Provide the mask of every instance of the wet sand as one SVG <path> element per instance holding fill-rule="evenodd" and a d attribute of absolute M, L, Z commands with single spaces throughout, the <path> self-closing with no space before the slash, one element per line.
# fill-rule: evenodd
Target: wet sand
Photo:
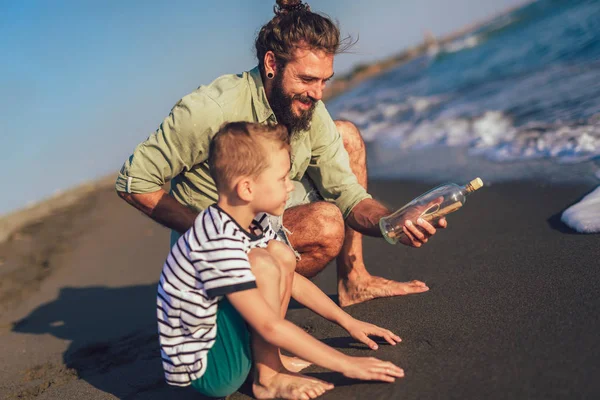
<path fill-rule="evenodd" d="M 323 399 L 507 399 L 598 398 L 600 390 L 596 377 L 600 369 L 600 235 L 579 235 L 560 223 L 560 212 L 594 189 L 584 185 L 547 186 L 527 183 L 508 183 L 486 187 L 471 197 L 464 208 L 449 218 L 450 227 L 420 250 L 390 245 L 380 239 L 365 239 L 365 260 L 372 273 L 399 280 L 422 279 L 432 288 L 425 294 L 370 301 L 345 309 L 356 317 L 392 329 L 404 339 L 395 347 L 383 345 L 375 353 L 350 339 L 344 331 L 294 303 L 288 317 L 316 337 L 346 353 L 356 355 L 372 355 L 395 362 L 406 370 L 406 377 L 393 384 L 355 382 L 313 366 L 306 373 L 337 384 Z M 117 198 L 110 185 L 104 185 L 51 214 L 42 215 L 13 231 L 0 247 L 0 399 L 199 399 L 193 390 L 168 387 L 164 382 L 159 358 L 154 311 L 156 282 L 168 247 L 168 232 Z M 371 193 L 386 204 L 397 208 L 431 186 L 391 180 L 372 182 Z M 335 297 L 335 268 L 333 264 L 314 280 L 325 292 Z M 249 392 L 246 386 L 231 399 L 247 399 Z"/>

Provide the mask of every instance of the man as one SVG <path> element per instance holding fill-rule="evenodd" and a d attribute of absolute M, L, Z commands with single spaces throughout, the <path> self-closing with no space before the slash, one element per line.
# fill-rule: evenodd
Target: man
<path fill-rule="evenodd" d="M 335 257 L 337 263 L 339 304 L 346 306 L 374 298 L 424 292 L 429 288 L 421 281 L 397 282 L 370 275 L 365 268 L 362 251 L 362 234 L 381 236 L 378 220 L 391 212 L 366 193 L 367 179 L 365 146 L 357 128 L 348 121 L 333 121 L 321 101 L 326 82 L 333 77 L 333 57 L 342 51 L 339 29 L 330 19 L 313 12 L 300 1 L 277 1 L 276 16 L 262 28 L 256 40 L 258 67 L 242 74 L 222 76 L 209 85 L 200 87 L 177 103 L 157 131 L 137 147 L 120 172 L 116 185 L 120 196 L 158 222 L 172 229 L 172 241 L 191 226 L 197 214 L 217 200 L 216 190 L 207 165 L 209 142 L 223 122 L 243 121 L 285 124 L 291 133 L 292 163 L 290 175 L 296 186 L 281 220 L 273 222 L 283 240 L 287 242 L 298 256 L 297 271 L 304 276 L 314 277 Z M 405 222 L 403 244 L 418 248 L 427 241 L 437 230 L 424 220 Z M 164 192 L 160 186 L 171 180 L 171 194 Z M 438 227 L 446 227 L 446 221 L 442 218 Z"/>

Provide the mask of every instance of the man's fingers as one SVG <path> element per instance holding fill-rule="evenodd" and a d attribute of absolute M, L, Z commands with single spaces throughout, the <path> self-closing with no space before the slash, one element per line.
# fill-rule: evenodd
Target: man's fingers
<path fill-rule="evenodd" d="M 440 228 L 446 228 L 447 226 L 447 222 L 445 218 L 442 218 L 438 220 L 437 225 Z"/>
<path fill-rule="evenodd" d="M 410 240 L 413 247 L 419 247 L 421 246 L 421 242 L 416 239 L 415 237 L 407 227 L 405 224 L 402 229 L 405 234 L 409 239 Z"/>
<path fill-rule="evenodd" d="M 417 240 L 421 242 L 425 243 L 427 239 L 423 233 L 418 226 L 416 226 L 409 220 L 410 221 L 406 221 L 405 226 L 409 229 L 413 236 Z"/>
<path fill-rule="evenodd" d="M 434 235 L 436 232 L 436 228 L 424 219 L 423 218 L 419 218 L 417 221 L 418 225 L 422 228 L 430 235 Z"/>

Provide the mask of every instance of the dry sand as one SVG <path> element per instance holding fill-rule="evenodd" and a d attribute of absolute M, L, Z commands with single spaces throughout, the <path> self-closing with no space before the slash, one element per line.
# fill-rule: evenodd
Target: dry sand
<path fill-rule="evenodd" d="M 502 399 L 599 398 L 600 386 L 596 378 L 600 368 L 600 272 L 600 235 L 578 235 L 560 223 L 560 212 L 593 189 L 588 186 L 552 186 L 513 183 L 488 186 L 473 196 L 462 210 L 449 218 L 450 227 L 421 249 L 392 246 L 379 239 L 365 239 L 365 258 L 370 272 L 400 280 L 423 279 L 432 289 L 421 295 L 376 300 L 347 308 L 353 316 L 390 328 L 404 339 L 397 347 L 382 346 L 375 353 L 349 339 L 344 331 L 293 303 L 288 317 L 318 338 L 348 354 L 376 356 L 396 362 L 406 370 L 406 377 L 392 384 L 354 382 L 312 366 L 307 372 L 338 385 L 322 399 Z M 159 358 L 154 311 L 156 283 L 168 248 L 168 232 L 118 199 L 110 185 L 99 185 L 63 209 L 59 207 L 15 229 L 0 246 L 0 399 L 199 399 L 193 390 L 170 388 L 164 383 Z M 392 181 L 371 183 L 371 193 L 389 205 L 397 207 L 430 187 L 420 184 Z M 314 281 L 327 293 L 335 297 L 335 269 L 332 265 Z M 231 398 L 247 399 L 248 387 Z"/>

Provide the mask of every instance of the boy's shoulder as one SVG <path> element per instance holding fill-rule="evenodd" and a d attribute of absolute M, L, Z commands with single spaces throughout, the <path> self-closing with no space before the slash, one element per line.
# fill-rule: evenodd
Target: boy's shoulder
<path fill-rule="evenodd" d="M 236 225 L 234 220 L 226 213 L 221 210 L 216 204 L 213 204 L 201 211 L 196 218 L 193 227 L 189 230 L 194 230 L 202 234 L 207 240 L 216 240 L 225 237 L 229 237 L 233 239 L 239 239 L 238 233 L 233 225 Z"/>
<path fill-rule="evenodd" d="M 225 247 L 238 247 L 248 249 L 255 247 L 264 247 L 268 241 L 275 238 L 268 214 L 263 212 L 256 215 L 253 220 L 250 229 L 241 227 L 237 221 L 215 203 L 211 205 L 199 213 L 195 220 L 194 225 L 190 228 L 186 234 L 193 237 L 192 243 L 196 244 L 195 248 L 208 247 L 215 249 L 220 246 Z"/>

